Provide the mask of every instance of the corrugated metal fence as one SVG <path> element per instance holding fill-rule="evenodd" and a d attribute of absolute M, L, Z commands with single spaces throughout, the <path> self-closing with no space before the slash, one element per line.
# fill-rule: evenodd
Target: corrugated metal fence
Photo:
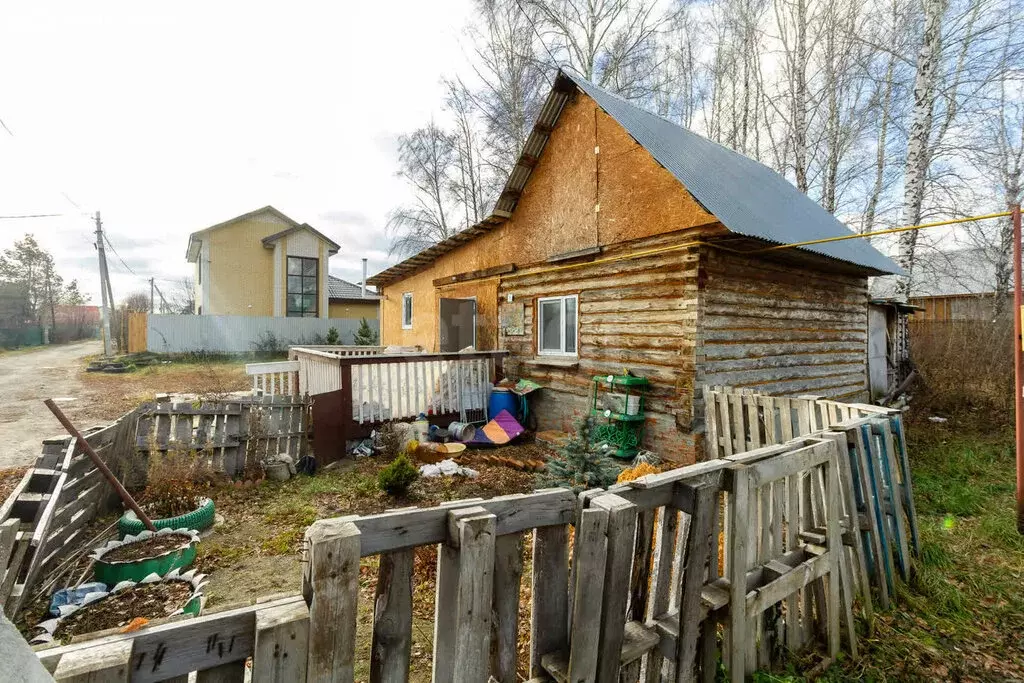
<path fill-rule="evenodd" d="M 265 347 L 273 341 L 276 348 L 284 350 L 290 345 L 321 343 L 332 327 L 338 330 L 340 344 L 354 344 L 354 335 L 360 324 L 359 320 L 334 318 L 328 319 L 305 318 L 199 315 L 147 315 L 146 345 L 148 352 L 163 353 L 208 352 L 217 353 L 246 353 L 258 350 L 271 350 Z M 378 330 L 378 320 L 367 320 L 372 330 Z"/>

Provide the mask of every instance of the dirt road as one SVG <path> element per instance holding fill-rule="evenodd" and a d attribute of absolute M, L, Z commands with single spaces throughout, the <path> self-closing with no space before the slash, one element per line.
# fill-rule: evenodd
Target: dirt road
<path fill-rule="evenodd" d="M 84 357 L 102 352 L 102 345 L 98 340 L 43 348 L 33 351 L 0 355 L 0 469 L 30 465 L 39 453 L 41 440 L 49 436 L 60 434 L 63 430 L 41 401 L 46 398 L 52 398 L 73 417 L 78 412 L 76 404 L 83 398 L 84 390 L 80 375 L 84 367 Z"/>

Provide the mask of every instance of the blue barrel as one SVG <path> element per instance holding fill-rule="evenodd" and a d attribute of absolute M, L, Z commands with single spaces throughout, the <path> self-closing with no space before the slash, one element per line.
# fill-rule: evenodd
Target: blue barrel
<path fill-rule="evenodd" d="M 514 417 L 518 418 L 518 396 L 507 389 L 497 387 L 492 389 L 489 399 L 488 410 L 488 419 L 494 419 L 502 410 L 506 410 Z"/>

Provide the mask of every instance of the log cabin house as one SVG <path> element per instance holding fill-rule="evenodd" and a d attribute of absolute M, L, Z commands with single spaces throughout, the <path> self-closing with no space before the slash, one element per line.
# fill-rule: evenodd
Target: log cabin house
<path fill-rule="evenodd" d="M 433 352 L 506 349 L 505 376 L 530 378 L 545 386 L 533 403 L 540 429 L 569 429 L 574 416 L 587 411 L 593 376 L 630 370 L 651 380 L 644 444 L 666 459 L 694 461 L 703 429 L 700 386 L 720 383 L 778 395 L 816 394 L 850 400 L 867 398 L 868 276 L 900 272 L 898 266 L 861 238 L 772 251 L 773 246 L 850 234 L 849 229 L 778 174 L 763 165 L 641 109 L 572 73 L 561 71 L 489 218 L 369 278 L 382 294 L 382 345 L 420 346 Z"/>

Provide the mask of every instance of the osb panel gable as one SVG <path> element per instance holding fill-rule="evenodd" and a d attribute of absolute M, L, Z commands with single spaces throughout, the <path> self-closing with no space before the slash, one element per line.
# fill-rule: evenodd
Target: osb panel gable
<path fill-rule="evenodd" d="M 690 195 L 681 184 L 588 96 L 582 94 L 567 104 L 525 188 L 511 219 L 499 229 L 503 262 L 526 264 L 543 261 L 551 256 L 588 247 L 603 246 L 715 222 L 715 217 L 703 209 Z"/>

